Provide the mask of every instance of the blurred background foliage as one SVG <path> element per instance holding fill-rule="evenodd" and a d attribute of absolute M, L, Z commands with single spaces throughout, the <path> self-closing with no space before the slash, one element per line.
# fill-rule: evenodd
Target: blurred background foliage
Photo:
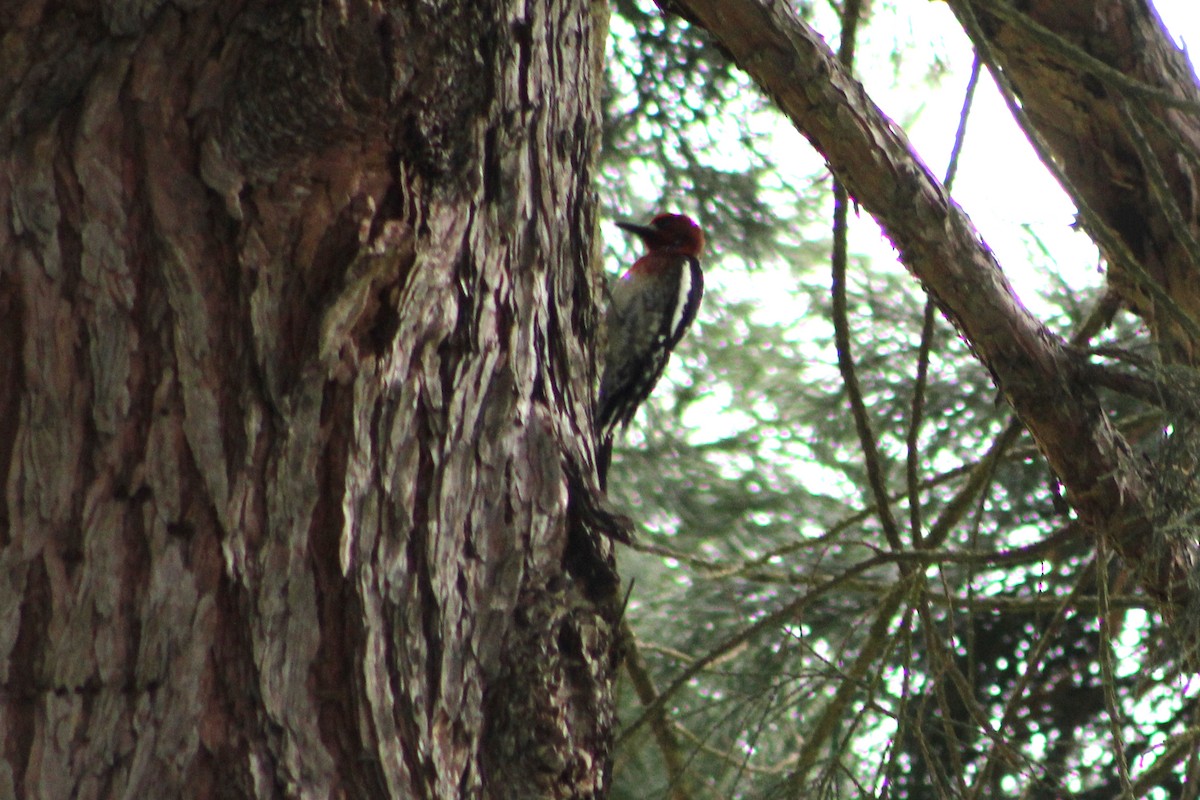
<path fill-rule="evenodd" d="M 645 220 L 660 210 L 689 213 L 708 233 L 705 304 L 654 396 L 618 443 L 609 493 L 642 523 L 639 547 L 621 552 L 622 577 L 633 584 L 627 611 L 631 656 L 619 686 L 622 727 L 615 770 L 614 798 L 949 797 L 1120 797 L 1123 772 L 1155 798 L 1195 796 L 1196 758 L 1175 758 L 1151 775 L 1157 757 L 1194 740 L 1196 692 L 1156 614 L 1119 562 L 1097 552 L 1095 536 L 1077 526 L 1042 458 L 964 342 L 939 314 L 926 326 L 926 294 L 895 260 L 870 218 L 852 213 L 847 289 L 852 359 L 878 446 L 879 466 L 902 547 L 888 545 L 837 359 L 830 294 L 831 178 L 818 157 L 704 36 L 647 0 L 615 0 L 611 22 L 600 193 L 607 219 Z M 905 19 L 906 10 L 876 1 L 862 19 L 860 57 L 906 104 L 888 112 L 909 123 L 934 101 L 960 108 L 971 64 L 952 61 Z M 1096 263 L 1071 262 L 1026 224 L 1023 267 L 1041 277 L 1032 304 L 1052 331 L 1069 338 L 1096 304 L 1103 286 Z M 1166 421 L 1151 408 L 1105 394 L 1106 409 L 1146 459 L 1159 457 Z M 1114 352 L 1146 352 L 1146 335 L 1133 318 L 1121 315 L 1090 344 Z M 635 245 L 606 224 L 609 276 L 636 258 Z M 800 12 L 837 43 L 837 9 L 801 3 Z M 969 126 L 964 159 L 993 157 L 987 149 L 971 149 Z"/>

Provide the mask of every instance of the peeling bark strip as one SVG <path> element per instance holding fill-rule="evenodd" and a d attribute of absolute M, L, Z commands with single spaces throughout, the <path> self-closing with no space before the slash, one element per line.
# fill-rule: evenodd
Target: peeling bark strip
<path fill-rule="evenodd" d="M 610 580 L 607 543 L 580 540 L 579 521 L 594 487 L 590 415 L 595 314 L 593 171 L 605 13 L 586 2 L 385 4 L 363 1 L 312 3 L 24 5 L 11 10 L 0 71 L 0 697 L 0 796 L 83 797 L 594 797 L 605 793 L 611 739 L 615 609 L 596 583 Z"/>
<path fill-rule="evenodd" d="M 1048 331 L 1020 303 L 996 261 L 967 218 L 911 148 L 901 131 L 870 101 L 859 83 L 846 73 L 818 34 L 797 18 L 786 3 L 757 0 L 679 0 L 689 16 L 712 33 L 826 159 L 852 194 L 878 221 L 901 254 L 904 264 L 918 277 L 996 379 L 1006 398 L 1023 420 L 1067 490 L 1070 502 L 1088 526 L 1111 535 L 1122 554 L 1138 562 L 1147 554 L 1149 526 L 1145 480 L 1125 441 L 1107 420 L 1093 391 L 1078 379 L 1078 370 L 1060 339 Z M 1146 591 L 1159 598 L 1183 604 L 1187 560 L 1180 554 L 1161 554 L 1142 571 Z"/>

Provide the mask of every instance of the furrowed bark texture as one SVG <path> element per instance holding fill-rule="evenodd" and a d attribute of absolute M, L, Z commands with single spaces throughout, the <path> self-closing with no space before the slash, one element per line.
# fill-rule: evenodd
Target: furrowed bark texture
<path fill-rule="evenodd" d="M 0 797 L 588 797 L 603 793 L 611 735 L 614 634 L 607 546 L 582 534 L 579 519 L 594 487 L 590 437 L 594 308 L 592 168 L 598 121 L 595 93 L 607 19 L 582 0 L 525 4 L 460 0 L 424 6 L 352 0 L 346 3 L 19 3 L 7 9 L 0 59 L 0 587 Z"/>
<path fill-rule="evenodd" d="M 1088 527 L 1109 533 L 1122 553 L 1143 567 L 1143 585 L 1153 596 L 1176 603 L 1186 603 L 1190 553 L 1156 550 L 1148 564 L 1150 518 L 1146 477 L 1126 442 L 1108 421 L 1093 390 L 1080 379 L 1078 364 L 1062 343 L 1022 306 L 992 254 L 962 211 L 917 156 L 901 132 L 868 98 L 860 84 L 845 72 L 818 34 L 797 18 L 786 3 L 757 0 L 681 0 L 688 16 L 710 31 L 828 161 L 855 198 L 877 219 L 910 268 L 989 369 L 1065 487 L 1070 501 Z"/>

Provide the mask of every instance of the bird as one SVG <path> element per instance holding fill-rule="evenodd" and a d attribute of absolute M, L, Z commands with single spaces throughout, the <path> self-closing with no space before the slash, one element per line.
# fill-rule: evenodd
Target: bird
<path fill-rule="evenodd" d="M 605 320 L 607 338 L 605 361 L 596 406 L 595 422 L 600 449 L 598 464 L 601 486 L 605 486 L 613 438 L 618 428 L 627 426 L 639 407 L 650 395 L 668 363 L 671 354 L 695 319 L 703 296 L 703 273 L 698 259 L 705 246 L 705 237 L 699 226 L 685 214 L 664 213 L 656 216 L 646 225 L 618 221 L 617 226 L 639 237 L 647 250 L 612 287 Z"/>

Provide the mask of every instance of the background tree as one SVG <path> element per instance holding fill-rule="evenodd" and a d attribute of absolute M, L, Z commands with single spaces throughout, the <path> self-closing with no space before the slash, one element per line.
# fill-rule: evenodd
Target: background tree
<path fill-rule="evenodd" d="M 648 119 L 615 119 L 609 130 L 673 141 L 698 162 L 729 164 L 729 143 L 706 150 L 689 116 L 717 123 L 750 104 L 732 96 L 740 65 L 818 151 L 859 207 L 872 213 L 912 276 L 857 256 L 847 242 L 849 202 L 814 176 L 796 188 L 781 231 L 747 257 L 737 232 L 711 237 L 731 251 L 709 274 L 749 261 L 756 283 L 792 270 L 797 323 L 770 326 L 742 303 L 723 305 L 711 292 L 690 359 L 675 375 L 675 392 L 635 434 L 613 470 L 613 487 L 651 528 L 639 556 L 622 561 L 623 575 L 638 577 L 630 614 L 638 642 L 631 660 L 617 775 L 619 796 L 744 796 L 1195 797 L 1194 605 L 1194 303 L 1197 82 L 1190 65 L 1145 4 L 1128 2 L 1029 4 L 953 1 L 949 5 L 1046 164 L 1078 206 L 1080 226 L 1103 252 L 1108 281 L 1085 297 L 1055 273 L 1066 270 L 1031 240 L 1030 257 L 1046 277 L 1042 318 L 1030 314 L 945 187 L 930 171 L 848 74 L 858 22 L 906 20 L 910 9 L 842 3 L 838 57 L 783 3 L 685 1 L 661 22 L 643 6 L 618 6 L 612 67 L 618 100 L 632 87 Z M 702 172 L 694 210 L 713 228 L 753 207 L 736 197 L 779 198 L 780 184 L 750 151 L 738 179 L 715 191 Z M 656 164 L 642 184 L 669 197 L 692 196 L 689 178 Z M 703 102 L 693 86 L 717 86 L 705 111 L 676 110 L 661 128 L 662 108 Z M 823 235 L 812 220 L 818 212 L 831 215 Z M 807 20 L 821 15 L 821 6 L 799 5 Z"/>

